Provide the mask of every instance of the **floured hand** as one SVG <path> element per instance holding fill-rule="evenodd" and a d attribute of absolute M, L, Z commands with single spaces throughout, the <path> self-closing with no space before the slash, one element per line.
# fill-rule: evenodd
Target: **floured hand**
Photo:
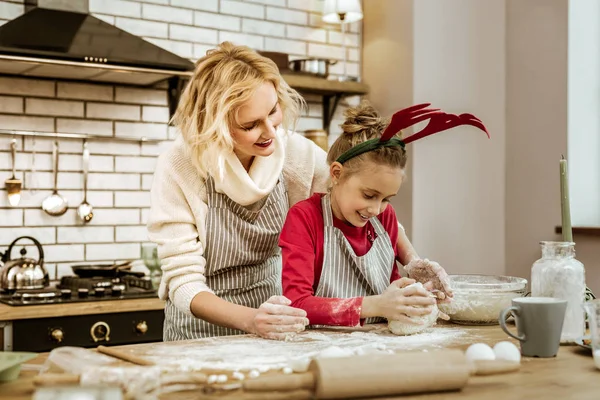
<path fill-rule="evenodd" d="M 436 296 L 438 300 L 448 302 L 453 296 L 453 294 L 448 276 L 445 270 L 436 262 L 425 259 L 417 259 L 410 262 L 408 265 L 404 266 L 404 270 L 408 273 L 409 277 L 422 284 Z"/>
<path fill-rule="evenodd" d="M 291 301 L 283 296 L 272 296 L 258 308 L 253 320 L 253 327 L 252 332 L 259 336 L 269 339 L 284 340 L 288 337 L 304 330 L 306 326 L 309 322 L 305 311 L 301 309 L 290 307 Z"/>

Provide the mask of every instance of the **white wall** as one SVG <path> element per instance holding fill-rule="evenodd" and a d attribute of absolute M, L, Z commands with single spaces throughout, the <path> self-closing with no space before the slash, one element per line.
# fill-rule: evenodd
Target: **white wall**
<path fill-rule="evenodd" d="M 568 16 L 568 136 L 568 157 L 570 196 L 572 224 L 582 226 L 600 226 L 600 1 L 594 0 L 569 1 Z"/>
<path fill-rule="evenodd" d="M 486 125 L 491 135 L 491 141 L 477 128 L 463 126 L 425 138 L 409 146 L 414 156 L 413 189 L 413 242 L 421 255 L 437 260 L 452 273 L 476 273 L 503 274 L 505 270 L 504 237 L 505 149 L 505 0 L 456 0 L 450 1 L 420 0 L 414 2 L 414 103 L 430 102 L 434 106 L 451 113 L 469 112 L 479 117 Z"/>

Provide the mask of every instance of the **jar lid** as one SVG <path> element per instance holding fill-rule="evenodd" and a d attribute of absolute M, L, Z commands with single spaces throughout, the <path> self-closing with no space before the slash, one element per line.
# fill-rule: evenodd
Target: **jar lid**
<path fill-rule="evenodd" d="M 524 290 L 527 284 L 527 280 L 519 277 L 492 275 L 459 274 L 461 275 L 449 275 L 450 283 L 453 290 L 493 291 L 496 292 L 513 291 Z"/>

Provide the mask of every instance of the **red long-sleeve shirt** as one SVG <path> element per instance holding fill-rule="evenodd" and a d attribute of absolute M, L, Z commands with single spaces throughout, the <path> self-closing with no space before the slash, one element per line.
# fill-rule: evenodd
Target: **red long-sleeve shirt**
<path fill-rule="evenodd" d="M 309 198 L 294 205 L 289 211 L 281 233 L 279 244 L 282 250 L 283 266 L 282 276 L 283 294 L 292 301 L 292 306 L 303 309 L 307 312 L 310 324 L 354 326 L 364 323 L 360 318 L 363 297 L 347 298 L 348 299 L 318 297 L 314 295 L 318 286 L 323 266 L 324 250 L 324 224 L 321 201 L 322 194 L 317 193 Z M 370 250 L 371 244 L 367 237 L 368 231 L 375 238 L 374 228 L 369 221 L 364 227 L 355 227 L 345 223 L 333 216 L 333 225 L 342 231 L 357 256 L 362 256 Z M 378 217 L 390 238 L 391 244 L 398 260 L 397 240 L 398 236 L 398 222 L 393 207 L 389 205 Z M 401 278 L 395 264 L 390 277 L 390 282 Z"/>

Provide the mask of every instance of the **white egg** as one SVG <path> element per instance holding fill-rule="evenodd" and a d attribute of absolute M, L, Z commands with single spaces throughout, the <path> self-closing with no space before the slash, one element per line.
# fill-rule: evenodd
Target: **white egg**
<path fill-rule="evenodd" d="M 466 357 L 469 361 L 480 360 L 495 360 L 495 355 L 494 351 L 489 345 L 482 343 L 478 343 L 470 345 L 466 352 Z"/>
<path fill-rule="evenodd" d="M 521 356 L 520 351 L 517 346 L 510 342 L 506 341 L 503 341 L 496 344 L 493 349 L 496 359 L 501 360 L 506 360 L 511 361 L 520 362 Z"/>

